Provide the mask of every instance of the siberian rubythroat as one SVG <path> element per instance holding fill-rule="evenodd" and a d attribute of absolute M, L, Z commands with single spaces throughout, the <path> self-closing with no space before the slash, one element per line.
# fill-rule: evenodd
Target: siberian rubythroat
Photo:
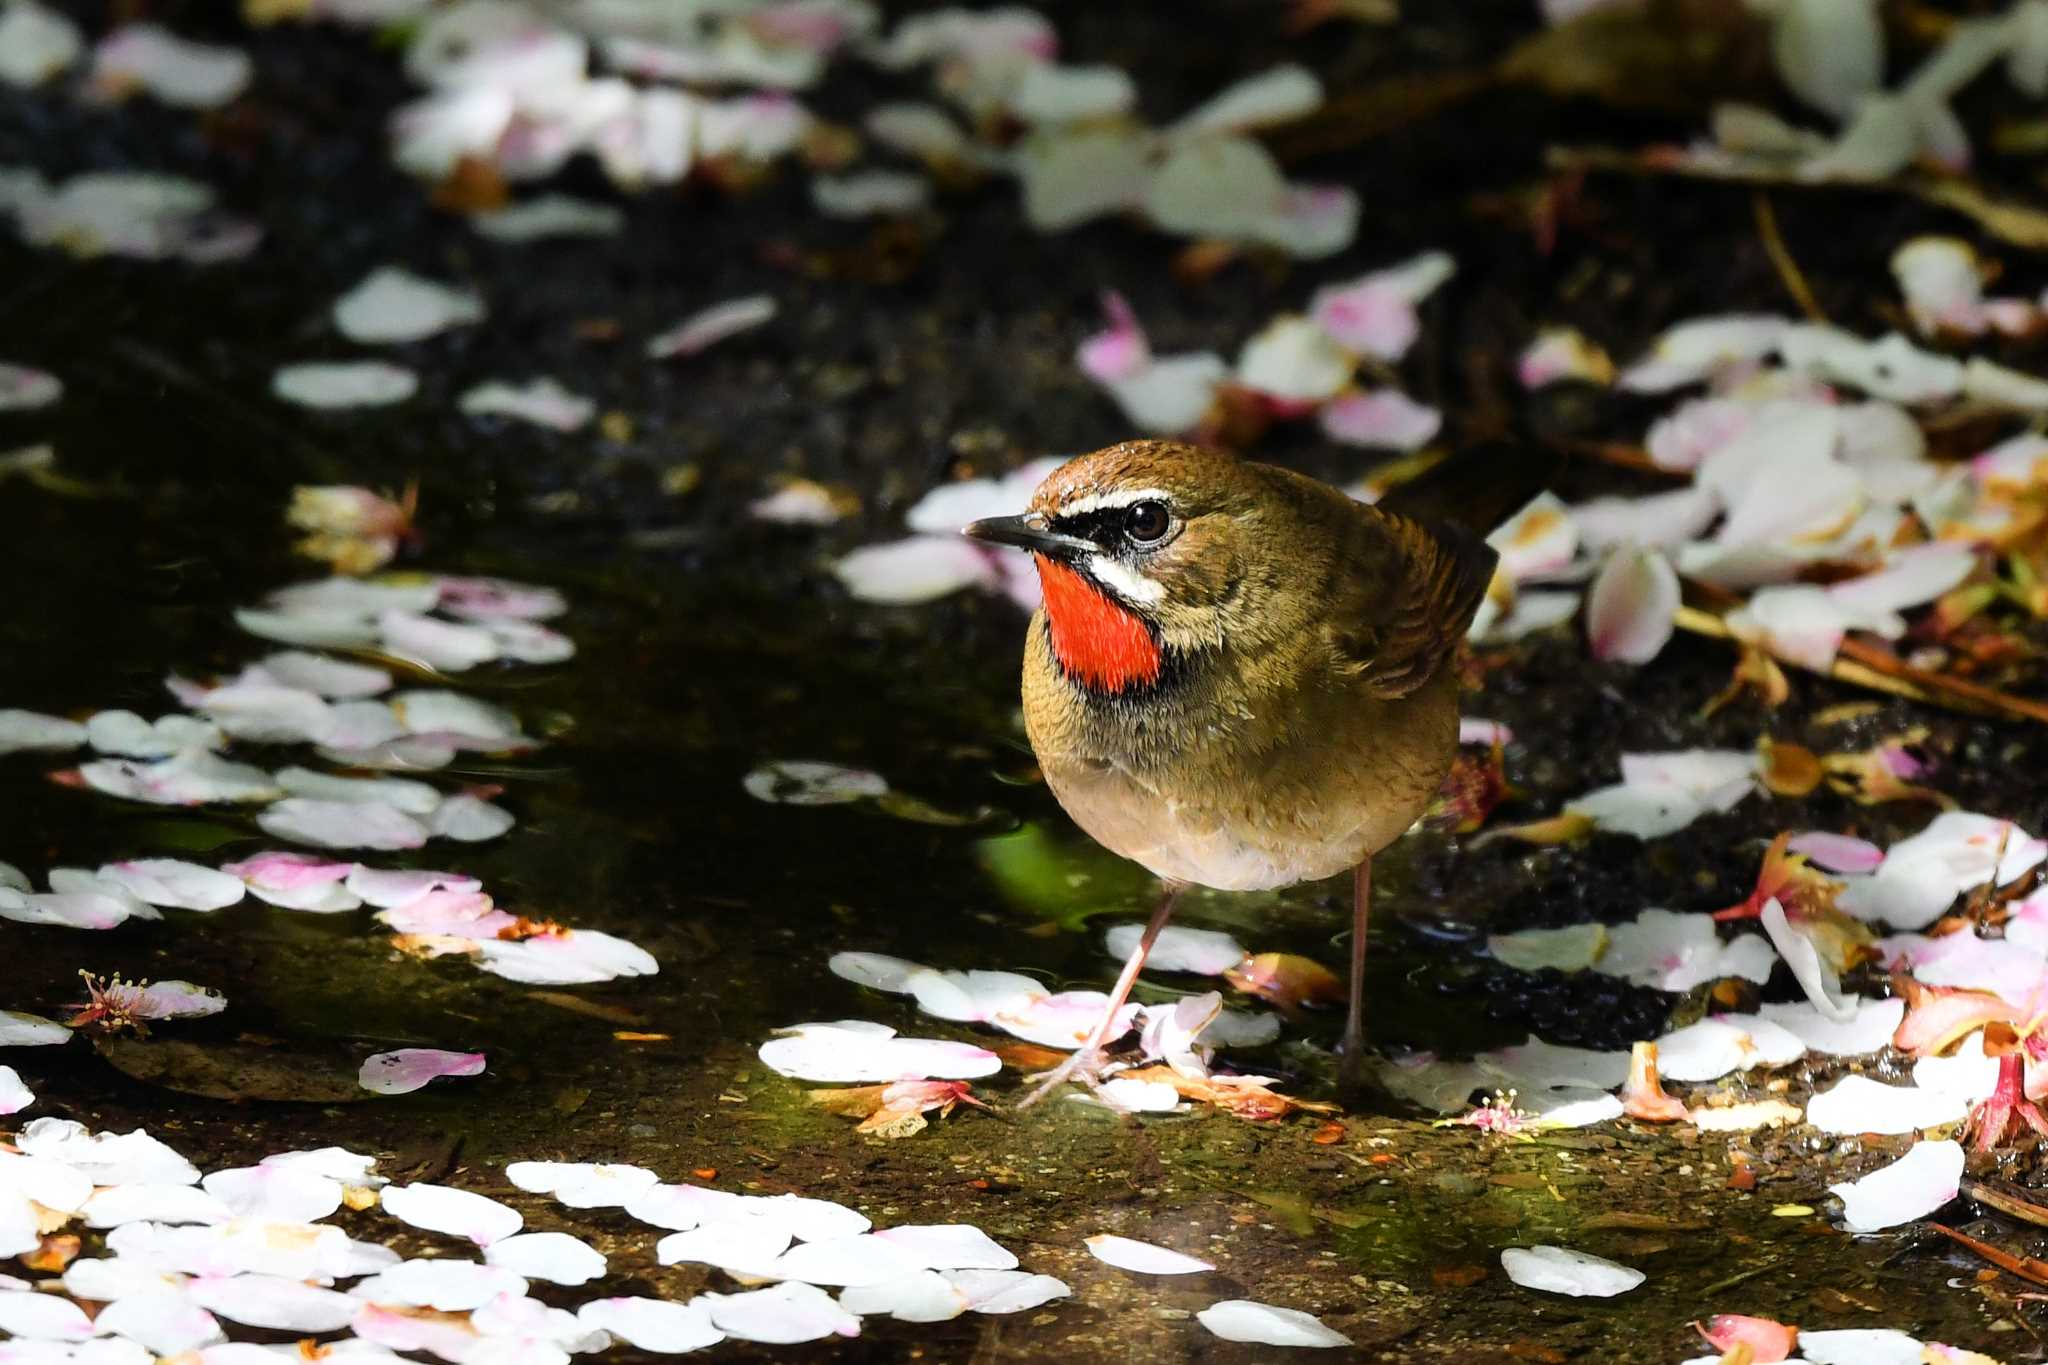
<path fill-rule="evenodd" d="M 1024 515 L 978 520 L 965 534 L 1033 553 L 1045 598 L 1027 629 L 1022 690 L 1026 729 L 1048 784 L 1067 813 L 1100 844 L 1157 874 L 1166 889 L 1090 1041 L 1024 1102 L 1077 1074 L 1091 1080 L 1116 1017 L 1181 892 L 1191 884 L 1229 891 L 1277 888 L 1354 871 L 1354 916 L 1345 1057 L 1355 1067 L 1363 1049 L 1362 984 L 1372 857 L 1408 828 L 1434 796 L 1454 757 L 1458 722 L 1454 654 L 1490 581 L 1497 556 L 1478 538 L 1385 512 L 1304 475 L 1177 442 L 1131 441 L 1071 460 L 1041 483 Z"/>

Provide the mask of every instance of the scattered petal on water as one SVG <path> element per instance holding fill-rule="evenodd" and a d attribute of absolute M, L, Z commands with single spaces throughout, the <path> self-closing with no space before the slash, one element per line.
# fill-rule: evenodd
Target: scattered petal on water
<path fill-rule="evenodd" d="M 84 745 L 88 738 L 87 726 L 64 718 L 16 709 L 0 709 L 0 754 L 29 750 L 70 750 Z"/>
<path fill-rule="evenodd" d="M 484 315 L 483 303 L 474 294 L 428 281 L 398 267 L 379 267 L 335 303 L 332 314 L 338 330 L 350 340 L 368 344 L 415 342 L 453 327 L 481 321 Z"/>
<path fill-rule="evenodd" d="M 416 374 L 409 369 L 379 361 L 308 362 L 283 367 L 273 375 L 272 392 L 280 399 L 307 407 L 326 409 L 385 406 L 402 402 L 413 396 L 419 386 Z M 279 634 L 270 636 L 294 643 L 320 644 L 328 642 L 317 637 L 295 639 Z"/>
<path fill-rule="evenodd" d="M 701 1298 L 687 1304 L 642 1297 L 614 1297 L 587 1302 L 577 1310 L 578 1319 L 587 1326 L 605 1332 L 639 1349 L 665 1354 L 691 1352 L 714 1345 L 725 1339 L 725 1333 L 712 1323 L 710 1305 Z"/>
<path fill-rule="evenodd" d="M 534 1193 L 551 1194 L 567 1208 L 606 1208 L 627 1206 L 639 1193 L 653 1188 L 660 1182 L 657 1174 L 639 1166 L 621 1163 L 588 1163 L 526 1161 L 510 1163 L 505 1169 L 506 1178 L 518 1188 Z"/>
<path fill-rule="evenodd" d="M 394 807 L 380 802 L 317 800 L 293 797 L 276 802 L 258 814 L 257 823 L 269 835 L 325 848 L 363 848 L 379 850 L 417 849 L 427 841 L 430 831 L 417 820 Z"/>
<path fill-rule="evenodd" d="M 1523 1248 L 1507 1248 L 1501 1254 L 1501 1264 L 1511 1280 L 1522 1287 L 1577 1297 L 1610 1297 L 1630 1291 L 1645 1282 L 1644 1272 L 1586 1253 L 1545 1245 Z"/>
<path fill-rule="evenodd" d="M 577 1286 L 599 1279 L 607 1272 L 606 1257 L 580 1239 L 563 1232 L 519 1233 L 493 1243 L 485 1249 L 484 1258 L 488 1265 L 502 1267 L 528 1278 L 566 1286 Z"/>
<path fill-rule="evenodd" d="M 647 356 L 656 359 L 694 355 L 725 339 L 764 324 L 773 319 L 777 311 L 776 301 L 769 295 L 755 295 L 728 301 L 706 309 L 686 319 L 675 327 L 650 340 L 646 348 Z"/>
<path fill-rule="evenodd" d="M 1964 1117 L 1969 1105 L 1961 1096 L 1909 1086 L 1891 1086 L 1864 1076 L 1850 1075 L 1812 1098 L 1807 1107 L 1807 1119 L 1819 1132 L 1834 1134 L 1904 1134 L 1955 1122 Z"/>
<path fill-rule="evenodd" d="M 1196 1313 L 1197 1320 L 1214 1335 L 1230 1341 L 1294 1347 L 1325 1348 L 1353 1345 L 1351 1339 L 1326 1326 L 1314 1315 L 1297 1310 L 1246 1300 L 1224 1300 Z"/>
<path fill-rule="evenodd" d="M 421 1089 L 436 1078 L 473 1076 L 483 1073 L 486 1067 L 485 1054 L 453 1052 L 433 1049 L 402 1049 L 371 1056 L 363 1062 L 359 1079 L 363 1088 L 384 1095 L 406 1094 Z"/>
<path fill-rule="evenodd" d="M 167 105 L 194 109 L 218 107 L 237 98 L 248 85 L 254 67 L 248 54 L 239 49 L 189 42 L 152 23 L 130 23 L 112 31 L 95 46 L 91 80 L 96 87 L 114 94 L 136 86 Z"/>
<path fill-rule="evenodd" d="M 333 1331 L 349 1324 L 356 1314 L 359 1301 L 344 1294 L 276 1276 L 261 1274 L 247 1274 L 217 1278 L 199 1278 L 186 1287 L 192 1302 L 220 1317 L 243 1325 L 285 1331 L 315 1333 Z"/>
<path fill-rule="evenodd" d="M 385 1187 L 380 1200 L 385 1211 L 413 1227 L 465 1238 L 484 1247 L 518 1232 L 524 1220 L 519 1212 L 485 1196 L 441 1185 L 416 1183 Z"/>
<path fill-rule="evenodd" d="M 55 1021 L 25 1012 L 0 1010 L 0 1046 L 14 1047 L 59 1044 L 68 1042 L 72 1035 L 65 1026 Z"/>
<path fill-rule="evenodd" d="M 0 1065 L 0 1116 L 10 1115 L 21 1111 L 34 1103 L 36 1097 L 12 1067 Z"/>
<path fill-rule="evenodd" d="M 1089 1251 L 1095 1258 L 1118 1268 L 1142 1274 L 1173 1275 L 1207 1272 L 1215 1269 L 1214 1263 L 1163 1247 L 1111 1234 L 1099 1234 L 1084 1239 Z"/>
<path fill-rule="evenodd" d="M 969 1044 L 938 1040 L 894 1037 L 894 1030 L 875 1026 L 854 1027 L 846 1023 L 819 1023 L 794 1026 L 758 1049 L 762 1061 L 780 1074 L 808 1081 L 853 1083 L 921 1079 L 968 1079 L 995 1074 L 1003 1065 L 997 1054 Z"/>
<path fill-rule="evenodd" d="M 695 1301 L 708 1303 L 713 1325 L 730 1338 L 772 1344 L 789 1344 L 817 1340 L 830 1336 L 854 1337 L 860 1334 L 860 1319 L 844 1310 L 821 1289 L 802 1283 L 784 1283 L 770 1288 L 735 1295 L 703 1294 Z"/>
<path fill-rule="evenodd" d="M 504 1267 L 451 1258 L 409 1259 L 362 1280 L 349 1291 L 355 1297 L 386 1306 L 430 1308 L 447 1313 L 477 1309 L 503 1293 L 524 1297 L 528 1286 L 524 1277 Z"/>
<path fill-rule="evenodd" d="M 583 984 L 657 973 L 660 967 L 651 954 L 626 940 L 599 931 L 559 929 L 512 941 L 485 941 L 478 946 L 480 969 L 509 979 L 534 984 Z"/>
<path fill-rule="evenodd" d="M 492 381 L 466 391 L 459 400 L 459 408 L 466 414 L 507 416 L 566 433 L 574 432 L 586 426 L 596 414 L 596 402 L 569 391 L 552 379 L 540 378 L 521 385 Z"/>
<path fill-rule="evenodd" d="M 1829 1191 L 1844 1199 L 1844 1223 L 1851 1232 L 1873 1232 L 1925 1217 L 1956 1197 L 1964 1166 L 1964 1151 L 1957 1142 L 1921 1140 L 1900 1159 L 1852 1182 L 1832 1184 Z"/>
<path fill-rule="evenodd" d="M 886 780 L 873 772 L 822 762 L 794 760 L 775 760 L 756 768 L 743 779 L 743 788 L 756 799 L 773 803 L 803 805 L 839 804 L 882 796 L 890 790 Z"/>

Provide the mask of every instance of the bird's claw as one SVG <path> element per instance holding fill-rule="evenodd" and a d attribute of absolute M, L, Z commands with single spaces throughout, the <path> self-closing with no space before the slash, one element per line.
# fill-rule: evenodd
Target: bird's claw
<path fill-rule="evenodd" d="M 1030 1108 L 1046 1098 L 1050 1092 L 1069 1081 L 1078 1081 L 1099 1094 L 1107 1059 L 1101 1048 L 1084 1047 L 1076 1051 L 1055 1068 L 1028 1076 L 1027 1080 L 1040 1082 L 1016 1107 L 1019 1111 Z"/>

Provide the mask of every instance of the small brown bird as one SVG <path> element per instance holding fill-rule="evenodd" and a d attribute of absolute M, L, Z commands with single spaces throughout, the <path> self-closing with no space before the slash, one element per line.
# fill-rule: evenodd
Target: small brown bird
<path fill-rule="evenodd" d="M 1099 843 L 1157 874 L 1166 889 L 1088 1045 L 1045 1079 L 1027 1105 L 1072 1076 L 1093 1080 L 1104 1043 L 1178 897 L 1189 884 L 1224 890 L 1273 889 L 1354 870 L 1354 928 L 1345 1048 L 1348 1067 L 1363 1054 L 1362 982 L 1372 859 L 1423 812 L 1451 765 L 1457 738 L 1457 684 L 1451 660 L 1493 575 L 1495 552 L 1465 532 L 1432 530 L 1295 472 L 1169 441 L 1126 442 L 1070 461 L 1040 484 L 1025 515 L 976 521 L 965 534 L 1033 553 L 1045 600 L 1028 627 L 1021 691 L 1028 734 L 1049 785 L 1066 812 Z"/>

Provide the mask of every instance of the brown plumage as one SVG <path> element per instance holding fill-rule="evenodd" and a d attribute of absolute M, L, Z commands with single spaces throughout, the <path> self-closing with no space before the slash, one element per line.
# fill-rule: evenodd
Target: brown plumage
<path fill-rule="evenodd" d="M 1025 516 L 977 523 L 968 534 L 1033 551 L 1048 595 L 1029 625 L 1022 687 L 1027 730 L 1049 785 L 1071 817 L 1096 840 L 1165 879 L 1170 893 L 1119 986 L 1118 1005 L 1182 885 L 1230 890 L 1280 887 L 1357 868 L 1360 920 L 1353 958 L 1362 955 L 1368 859 L 1410 827 L 1440 785 L 1455 752 L 1458 704 L 1451 659 L 1491 578 L 1495 554 L 1479 540 L 1384 512 L 1290 471 L 1172 442 L 1133 441 L 1073 460 L 1045 479 Z"/>

